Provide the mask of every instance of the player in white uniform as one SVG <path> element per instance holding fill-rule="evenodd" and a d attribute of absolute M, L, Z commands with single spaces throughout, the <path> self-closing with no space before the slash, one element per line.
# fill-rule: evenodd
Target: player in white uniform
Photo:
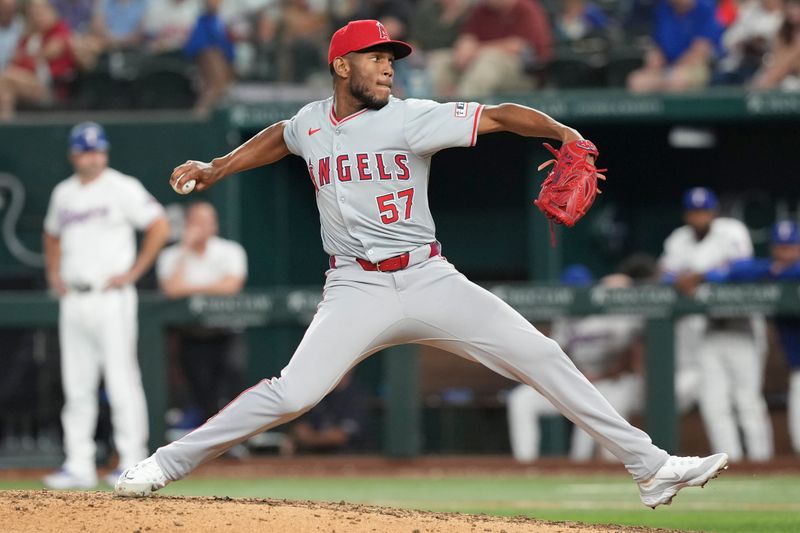
<path fill-rule="evenodd" d="M 592 383 L 618 413 L 627 418 L 636 412 L 643 403 L 643 377 L 641 371 L 641 338 L 643 321 L 637 317 L 618 315 L 597 315 L 576 319 L 559 319 L 554 322 L 552 336 L 564 349 L 578 368 Z M 517 461 L 526 463 L 538 460 L 540 440 L 539 417 L 559 414 L 557 408 L 534 389 L 526 385 L 520 385 L 511 391 L 508 400 L 508 419 L 512 454 Z M 592 438 L 577 426 L 572 435 L 570 458 L 575 461 L 586 461 L 594 456 L 595 444 Z M 629 286 L 632 281 L 626 276 L 619 274 L 605 277 L 600 283 L 610 288 Z"/>
<path fill-rule="evenodd" d="M 193 469 L 253 435 L 293 419 L 317 404 L 355 364 L 377 351 L 396 344 L 417 343 L 437 347 L 481 363 L 500 374 L 532 386 L 558 406 L 559 410 L 617 456 L 639 484 L 642 502 L 653 507 L 668 501 L 684 486 L 703 484 L 727 465 L 726 454 L 702 458 L 675 458 L 653 445 L 648 436 L 621 418 L 565 355 L 557 343 L 541 334 L 523 317 L 494 295 L 469 281 L 441 256 L 427 197 L 430 161 L 434 153 L 449 147 L 474 145 L 479 134 L 504 131 L 571 142 L 581 135 L 536 110 L 512 104 L 485 106 L 470 102 L 441 104 L 422 100 L 401 100 L 391 97 L 394 61 L 412 53 L 409 44 L 390 40 L 385 28 L 375 20 L 360 20 L 338 30 L 330 41 L 329 62 L 334 81 L 334 97 L 307 105 L 290 120 L 275 123 L 226 156 L 207 163 L 190 161 L 176 168 L 170 180 L 178 188 L 194 178 L 200 191 L 230 174 L 269 164 L 295 153 L 306 161 L 320 214 L 323 247 L 331 257 L 321 304 L 301 343 L 279 377 L 262 381 L 242 394 L 204 425 L 122 474 L 115 490 L 122 495 L 145 495 L 187 475 Z"/>
<path fill-rule="evenodd" d="M 692 316 L 679 323 L 676 361 L 678 365 L 677 390 L 681 395 L 681 366 L 696 361 L 701 371 L 699 394 L 700 407 L 712 450 L 716 452 L 726 451 L 732 460 L 741 460 L 745 455 L 737 424 L 744 434 L 746 452 L 749 460 L 766 461 L 773 456 L 772 429 L 762 391 L 766 345 L 764 317 L 749 317 L 733 319 L 714 319 Z M 718 200 L 710 189 L 699 187 L 686 191 L 683 201 L 686 224 L 674 231 L 665 241 L 661 265 L 665 280 L 674 282 L 677 287 L 691 295 L 708 271 L 725 267 L 735 261 L 752 257 L 753 247 L 747 227 L 738 220 L 718 216 Z"/>
<path fill-rule="evenodd" d="M 169 225 L 160 204 L 147 192 L 139 181 L 108 167 L 108 142 L 103 128 L 96 123 L 86 122 L 73 127 L 69 137 L 70 159 L 76 173 L 58 184 L 53 191 L 44 223 L 44 238 L 47 280 L 60 299 L 59 332 L 60 339 L 62 383 L 65 399 L 62 416 L 66 460 L 62 469 L 43 478 L 48 488 L 90 488 L 97 484 L 94 435 L 97 421 L 98 388 L 101 377 L 110 403 L 115 446 L 119 456 L 119 469 L 125 469 L 147 456 L 147 415 L 137 358 L 137 298 L 134 283 L 149 269 L 168 237 Z M 137 256 L 135 234 L 136 229 L 144 231 L 143 245 Z M 112 472 L 107 481 L 117 477 Z"/>

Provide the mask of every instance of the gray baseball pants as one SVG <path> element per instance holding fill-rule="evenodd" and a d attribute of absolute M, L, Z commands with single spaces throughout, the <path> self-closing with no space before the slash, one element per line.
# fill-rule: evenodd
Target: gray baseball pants
<path fill-rule="evenodd" d="M 426 245 L 411 252 L 410 266 L 404 270 L 388 273 L 364 271 L 353 259 L 336 257 L 337 268 L 328 271 L 322 301 L 314 318 L 292 358 L 279 377 L 263 380 L 243 393 L 202 426 L 180 439 L 157 450 L 154 458 L 170 480 L 180 480 L 197 467 L 250 437 L 296 418 L 316 405 L 352 367 L 373 353 L 393 345 L 415 343 L 432 346 L 480 363 L 503 376 L 532 386 L 554 404 L 562 414 L 588 433 L 622 462 L 637 482 L 649 479 L 666 461 L 668 453 L 653 445 L 647 434 L 631 425 L 614 410 L 606 400 L 577 369 L 556 342 L 543 335 L 504 301 L 470 281 L 439 255 L 428 259 L 430 248 Z"/>

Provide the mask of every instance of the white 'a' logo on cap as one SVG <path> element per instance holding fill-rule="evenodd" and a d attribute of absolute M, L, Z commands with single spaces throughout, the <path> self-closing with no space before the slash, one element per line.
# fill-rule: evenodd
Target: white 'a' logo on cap
<path fill-rule="evenodd" d="M 380 22 L 376 22 L 377 27 L 379 32 L 379 38 L 385 40 L 389 40 L 389 36 L 387 31 L 383 24 Z"/>
<path fill-rule="evenodd" d="M 98 139 L 99 135 L 97 128 L 91 127 L 85 130 L 84 134 L 87 144 L 92 145 L 96 144 Z"/>
<path fill-rule="evenodd" d="M 706 191 L 701 188 L 696 188 L 693 192 L 692 197 L 692 201 L 694 205 L 699 206 L 705 203 L 706 199 Z"/>

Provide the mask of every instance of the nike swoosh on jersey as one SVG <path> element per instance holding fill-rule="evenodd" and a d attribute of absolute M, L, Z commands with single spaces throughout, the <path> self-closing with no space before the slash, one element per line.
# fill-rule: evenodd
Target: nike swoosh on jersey
<path fill-rule="evenodd" d="M 320 131 L 321 129 L 322 128 L 317 128 L 315 129 L 309 128 L 308 133 L 309 136 L 311 136 Z"/>

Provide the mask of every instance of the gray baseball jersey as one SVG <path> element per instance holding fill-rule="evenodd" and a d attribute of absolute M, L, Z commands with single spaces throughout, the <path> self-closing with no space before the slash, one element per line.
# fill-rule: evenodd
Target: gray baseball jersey
<path fill-rule="evenodd" d="M 285 125 L 284 138 L 290 151 L 306 161 L 315 190 L 320 217 L 323 248 L 331 256 L 361 257 L 376 262 L 395 256 L 435 240 L 435 225 L 429 209 L 427 193 L 431 158 L 436 152 L 449 147 L 464 147 L 475 145 L 482 105 L 464 102 L 441 104 L 426 100 L 403 100 L 392 98 L 383 109 L 368 113 L 366 109 L 340 120 L 336 118 L 333 109 L 333 98 L 306 105 Z"/>
<path fill-rule="evenodd" d="M 335 259 L 327 272 L 323 299 L 304 337 L 280 377 L 264 380 L 245 392 L 196 431 L 158 450 L 154 458 L 169 480 L 179 480 L 199 465 L 249 437 L 295 418 L 318 403 L 354 365 L 375 352 L 396 344 L 415 343 L 436 347 L 480 363 L 502 375 L 534 387 L 562 412 L 618 457 L 637 481 L 647 479 L 666 462 L 667 453 L 653 445 L 648 436 L 625 421 L 587 380 L 555 342 L 541 334 L 526 319 L 493 294 L 468 280 L 440 255 L 426 195 L 431 158 L 439 149 L 474 145 L 483 107 L 472 102 L 448 103 L 392 99 L 381 110 L 363 110 L 340 120 L 333 112 L 333 99 L 311 103 L 284 125 L 284 139 L 291 152 L 305 159 L 317 196 L 324 249 Z M 387 272 L 378 271 L 371 264 L 403 254 L 401 268 Z"/>

